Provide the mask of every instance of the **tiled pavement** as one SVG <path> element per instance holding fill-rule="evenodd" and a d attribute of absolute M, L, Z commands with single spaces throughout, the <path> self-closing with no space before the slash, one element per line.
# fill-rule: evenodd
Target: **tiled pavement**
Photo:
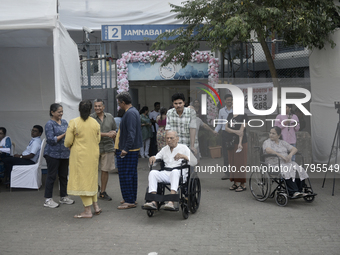
<path fill-rule="evenodd" d="M 62 205 L 56 209 L 43 208 L 44 185 L 40 191 L 15 189 L 11 193 L 0 184 L 0 255 L 21 254 L 146 254 L 156 251 L 159 255 L 172 254 L 285 254 L 340 254 L 340 180 L 336 180 L 335 196 L 331 196 L 332 180 L 327 180 L 325 189 L 321 189 L 322 179 L 312 179 L 313 189 L 318 195 L 313 203 L 306 203 L 302 199 L 290 201 L 286 207 L 278 207 L 273 199 L 258 203 L 252 196 L 248 188 L 245 192 L 238 193 L 228 190 L 231 182 L 220 180 L 221 174 L 200 174 L 202 187 L 202 197 L 200 207 L 197 213 L 184 220 L 181 213 L 162 211 L 149 218 L 141 208 L 147 184 L 147 174 L 146 159 L 140 159 L 139 167 L 138 208 L 126 210 L 117 210 L 121 196 L 117 174 L 110 174 L 107 193 L 113 197 L 113 201 L 99 201 L 104 213 L 91 219 L 73 219 L 73 215 L 83 211 L 80 197 L 73 197 L 77 202 L 73 205 Z M 54 199 L 58 199 L 58 186 L 55 184 Z M 202 159 L 203 163 L 210 163 L 212 159 Z"/>

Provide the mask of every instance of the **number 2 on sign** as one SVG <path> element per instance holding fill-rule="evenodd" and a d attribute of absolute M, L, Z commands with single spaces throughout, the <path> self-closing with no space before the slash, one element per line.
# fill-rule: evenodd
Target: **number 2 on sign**
<path fill-rule="evenodd" d="M 118 29 L 117 28 L 113 28 L 112 31 L 113 33 L 112 38 L 117 38 L 118 37 L 117 33 L 118 35 Z"/>

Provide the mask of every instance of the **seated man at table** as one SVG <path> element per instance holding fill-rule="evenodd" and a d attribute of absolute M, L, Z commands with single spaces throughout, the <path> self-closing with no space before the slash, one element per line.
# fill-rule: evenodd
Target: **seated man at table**
<path fill-rule="evenodd" d="M 171 184 L 171 194 L 176 194 L 178 188 L 181 171 L 180 169 L 176 169 L 176 167 L 180 167 L 182 163 L 182 159 L 187 160 L 190 164 L 190 159 L 192 156 L 189 149 L 186 145 L 178 144 L 179 139 L 178 135 L 176 131 L 169 130 L 166 134 L 167 145 L 160 150 L 155 156 L 150 157 L 149 162 L 152 166 L 158 158 L 164 161 L 165 169 L 161 171 L 155 170 L 151 170 L 148 177 L 149 185 L 149 193 L 156 194 L 157 190 L 157 182 L 166 182 Z M 157 209 L 156 201 L 151 201 L 153 202 L 143 204 L 145 208 Z M 167 209 L 175 209 L 172 201 L 169 201 L 164 208 Z M 183 169 L 183 177 L 185 178 L 187 174 L 187 169 Z"/>
<path fill-rule="evenodd" d="M 2 127 L 0 127 L 0 161 L 3 158 L 10 156 L 11 147 L 12 145 L 10 137 L 6 136 L 7 131 L 6 128 Z"/>
<path fill-rule="evenodd" d="M 35 164 L 38 160 L 40 150 L 42 141 L 40 137 L 42 135 L 43 131 L 43 127 L 39 125 L 35 125 L 31 131 L 31 136 L 32 138 L 27 147 L 25 151 L 21 154 L 15 154 L 12 158 L 11 156 L 6 158 L 2 159 L 3 164 L 4 162 L 5 174 L 5 180 L 10 181 L 10 177 L 13 165 L 30 165 Z"/>

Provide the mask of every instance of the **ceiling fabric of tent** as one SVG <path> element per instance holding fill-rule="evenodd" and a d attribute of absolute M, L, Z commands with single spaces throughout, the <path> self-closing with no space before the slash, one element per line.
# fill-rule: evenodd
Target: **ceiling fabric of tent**
<path fill-rule="evenodd" d="M 59 7 L 60 19 L 63 25 L 69 30 L 82 30 L 83 26 L 96 30 L 101 30 L 101 25 L 112 24 L 121 25 L 136 24 L 181 24 L 184 22 L 175 18 L 176 14 L 171 11 L 170 3 L 177 5 L 181 5 L 182 0 L 170 0 L 166 1 L 162 0 L 134 0 L 118 1 L 96 0 L 88 0 L 84 1 L 72 0 L 59 0 Z"/>

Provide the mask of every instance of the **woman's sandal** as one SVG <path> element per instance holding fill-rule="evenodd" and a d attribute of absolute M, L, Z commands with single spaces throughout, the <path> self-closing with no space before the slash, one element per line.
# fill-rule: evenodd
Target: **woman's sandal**
<path fill-rule="evenodd" d="M 234 184 L 228 189 L 231 190 L 235 190 L 239 187 L 238 186 Z"/>
<path fill-rule="evenodd" d="M 97 215 L 101 214 L 102 210 L 98 205 L 97 201 L 96 203 L 95 201 L 93 204 L 94 212 L 94 214 Z"/>
<path fill-rule="evenodd" d="M 240 186 L 237 187 L 237 189 L 235 189 L 235 192 L 241 192 L 246 190 L 246 187 L 244 187 L 240 185 Z"/>
<path fill-rule="evenodd" d="M 81 213 L 82 214 L 78 214 L 73 217 L 79 219 L 86 218 L 91 218 L 94 216 L 92 214 L 88 215 Z"/>
<path fill-rule="evenodd" d="M 101 214 L 102 210 L 102 209 L 97 210 L 99 211 L 95 211 L 95 215 L 97 215 Z"/>

